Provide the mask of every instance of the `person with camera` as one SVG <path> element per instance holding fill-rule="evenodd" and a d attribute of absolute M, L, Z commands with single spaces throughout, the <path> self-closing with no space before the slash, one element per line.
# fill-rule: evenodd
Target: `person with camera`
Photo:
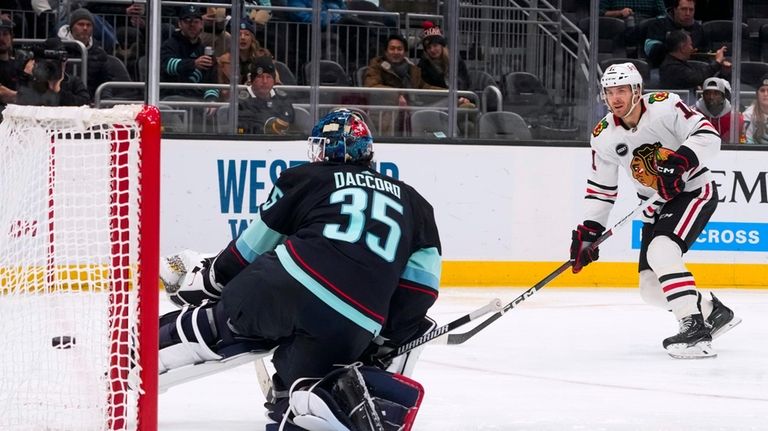
<path fill-rule="evenodd" d="M 17 50 L 17 55 L 23 68 L 19 78 L 19 85 L 16 102 L 20 105 L 65 106 L 76 106 L 87 105 L 91 99 L 87 89 L 81 80 L 65 72 L 67 54 L 59 38 L 54 37 L 46 40 L 43 45 L 32 46 L 30 51 Z"/>
<path fill-rule="evenodd" d="M 6 104 L 11 103 L 15 103 L 16 99 L 18 83 L 18 68 L 13 53 L 13 30 L 14 24 L 10 19 L 2 18 L 0 21 L 0 112 L 4 109 Z"/>

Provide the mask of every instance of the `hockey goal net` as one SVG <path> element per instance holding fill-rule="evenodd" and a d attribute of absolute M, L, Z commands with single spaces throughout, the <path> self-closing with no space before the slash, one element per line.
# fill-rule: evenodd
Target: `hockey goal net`
<path fill-rule="evenodd" d="M 156 429 L 157 336 L 158 302 L 159 114 L 155 107 L 123 106 L 103 110 L 84 107 L 7 106 L 0 127 L 0 430 L 147 430 Z"/>

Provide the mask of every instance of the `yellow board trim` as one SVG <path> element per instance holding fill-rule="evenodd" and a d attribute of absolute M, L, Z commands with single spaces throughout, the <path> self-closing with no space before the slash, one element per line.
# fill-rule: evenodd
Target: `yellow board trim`
<path fill-rule="evenodd" d="M 560 266 L 563 262 L 471 261 L 444 261 L 442 268 L 441 286 L 449 287 L 464 286 L 488 287 L 493 286 L 532 286 L 538 282 Z M 697 264 L 691 263 L 686 265 L 695 277 L 698 287 L 729 287 L 753 289 L 768 289 L 768 264 Z M 582 270 L 579 274 L 572 274 L 569 269 L 549 283 L 548 287 L 637 287 L 637 263 L 595 262 Z"/>

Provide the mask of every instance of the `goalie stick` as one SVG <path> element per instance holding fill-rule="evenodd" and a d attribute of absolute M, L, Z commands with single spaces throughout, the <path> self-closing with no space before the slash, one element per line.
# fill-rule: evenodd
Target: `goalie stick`
<path fill-rule="evenodd" d="M 447 344 L 452 345 L 460 344 L 465 342 L 506 313 L 531 296 L 573 265 L 573 260 L 568 260 L 543 279 L 517 297 L 494 314 L 467 332 L 454 334 L 449 334 L 447 338 Z M 655 208 L 654 202 L 660 198 L 658 194 L 654 194 L 653 196 L 643 201 L 628 214 L 619 220 L 612 228 L 608 230 L 590 245 L 591 248 L 596 248 L 607 239 L 612 236 L 615 231 L 634 218 L 638 213 L 647 208 Z"/>
<path fill-rule="evenodd" d="M 496 298 L 487 304 L 453 321 L 424 334 L 421 336 L 401 345 L 397 348 L 378 358 L 379 361 L 385 362 L 410 351 L 424 344 L 431 342 L 472 321 L 489 313 L 502 310 L 502 304 L 500 299 Z M 450 343 L 444 342 L 441 344 L 448 344 Z"/>

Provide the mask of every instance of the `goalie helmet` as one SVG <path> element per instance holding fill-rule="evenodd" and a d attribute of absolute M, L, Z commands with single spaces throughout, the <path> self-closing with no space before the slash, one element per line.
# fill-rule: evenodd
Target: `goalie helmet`
<path fill-rule="evenodd" d="M 366 123 L 360 115 L 346 109 L 340 109 L 331 112 L 319 120 L 313 129 L 311 135 L 308 139 L 309 149 L 309 159 L 313 162 L 322 161 L 367 164 L 371 161 L 373 154 L 373 139 Z"/>

